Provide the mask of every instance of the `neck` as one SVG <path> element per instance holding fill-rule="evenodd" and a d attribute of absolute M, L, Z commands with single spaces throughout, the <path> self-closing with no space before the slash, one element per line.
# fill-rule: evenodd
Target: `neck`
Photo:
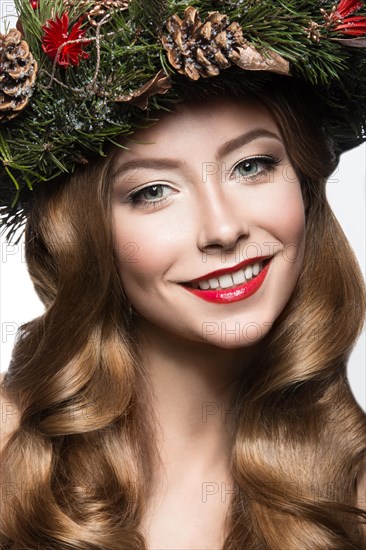
<path fill-rule="evenodd" d="M 144 319 L 140 319 L 138 325 L 141 336 L 141 353 L 149 376 L 152 394 L 152 404 L 156 420 L 158 449 L 166 470 L 174 477 L 191 468 L 199 475 L 209 472 L 212 468 L 224 470 L 228 468 L 232 445 L 232 432 L 234 416 L 232 401 L 238 380 L 246 369 L 253 361 L 258 351 L 256 346 L 238 349 L 225 349 L 205 343 L 188 341 L 149 323 Z"/>

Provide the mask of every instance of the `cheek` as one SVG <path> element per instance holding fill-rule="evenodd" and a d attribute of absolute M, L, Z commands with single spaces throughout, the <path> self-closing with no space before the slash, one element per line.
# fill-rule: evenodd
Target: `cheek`
<path fill-rule="evenodd" d="M 272 219 L 272 234 L 280 244 L 281 251 L 278 266 L 281 280 L 283 284 L 277 289 L 278 295 L 286 303 L 294 288 L 297 280 L 302 268 L 305 246 L 305 207 L 301 191 L 300 186 L 293 186 L 285 192 L 278 193 L 273 202 L 272 207 L 273 216 Z"/>
<path fill-rule="evenodd" d="M 173 261 L 179 249 L 179 233 L 175 225 L 166 223 L 154 224 L 155 218 L 148 214 L 140 219 L 139 223 L 127 216 L 122 221 L 115 216 L 113 230 L 115 251 L 121 280 L 126 289 L 132 285 L 142 285 L 146 288 L 155 278 L 162 277 Z"/>
<path fill-rule="evenodd" d="M 279 185 L 274 187 L 266 196 L 266 200 L 257 205 L 259 209 L 262 227 L 266 228 L 279 241 L 290 248 L 292 243 L 295 246 L 301 246 L 305 232 L 305 208 L 300 187 L 298 183 L 295 184 L 284 182 Z"/>

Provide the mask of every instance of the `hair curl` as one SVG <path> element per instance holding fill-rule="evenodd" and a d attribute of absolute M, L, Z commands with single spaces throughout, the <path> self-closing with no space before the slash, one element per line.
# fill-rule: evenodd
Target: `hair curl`
<path fill-rule="evenodd" d="M 26 230 L 26 258 L 33 283 L 46 308 L 44 315 L 23 325 L 13 352 L 11 365 L 5 379 L 5 390 L 20 412 L 20 424 L 3 451 L 1 539 L 3 549 L 92 550 L 147 549 L 139 526 L 153 486 L 152 468 L 158 459 L 154 431 L 154 418 L 148 381 L 134 328 L 126 314 L 127 305 L 116 266 L 111 228 L 110 191 L 111 157 L 84 168 L 60 182 L 51 182 L 38 191 L 29 212 Z M 326 200 L 325 183 L 338 161 L 321 127 L 312 102 L 297 84 L 271 76 L 274 86 L 247 92 L 266 104 L 277 123 L 309 204 L 306 213 L 306 247 L 303 268 L 292 297 L 262 343 L 264 352 L 258 365 L 239 380 L 234 398 L 236 416 L 231 466 L 236 488 L 226 519 L 227 536 L 222 550 L 284 550 L 361 550 L 365 542 L 360 525 L 366 514 L 356 507 L 356 476 L 366 452 L 366 416 L 352 395 L 346 376 L 347 358 L 363 326 L 366 304 L 364 284 L 356 259 Z"/>

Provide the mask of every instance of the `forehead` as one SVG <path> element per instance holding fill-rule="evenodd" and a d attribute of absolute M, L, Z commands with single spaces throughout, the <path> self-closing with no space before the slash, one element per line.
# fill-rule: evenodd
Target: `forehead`
<path fill-rule="evenodd" d="M 156 154 L 181 154 L 183 150 L 197 152 L 197 147 L 202 151 L 213 148 L 218 149 L 221 144 L 241 134 L 259 129 L 264 129 L 281 136 L 276 123 L 267 107 L 262 103 L 254 99 L 214 97 L 203 101 L 191 101 L 178 105 L 174 111 L 166 113 L 158 114 L 159 119 L 157 123 L 148 128 L 137 131 L 126 145 L 129 150 L 120 152 L 124 159 L 133 156 L 140 156 Z"/>

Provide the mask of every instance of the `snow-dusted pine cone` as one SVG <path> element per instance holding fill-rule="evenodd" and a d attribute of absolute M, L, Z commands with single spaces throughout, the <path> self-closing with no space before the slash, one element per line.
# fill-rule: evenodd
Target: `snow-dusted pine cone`
<path fill-rule="evenodd" d="M 8 34 L 4 35 L 0 34 L 0 122 L 5 122 L 17 116 L 27 105 L 33 93 L 38 69 L 38 65 L 32 54 L 26 41 L 22 39 L 21 33 L 15 29 L 11 29 Z"/>
<path fill-rule="evenodd" d="M 184 74 L 192 80 L 197 80 L 201 77 L 210 77 L 218 75 L 222 69 L 235 65 L 248 70 L 267 70 L 287 75 L 289 71 L 289 64 L 281 56 L 274 52 L 260 52 L 245 39 L 239 22 L 230 22 L 228 17 L 216 11 L 209 14 L 205 21 L 202 21 L 195 7 L 190 6 L 185 9 L 183 20 L 176 14 L 172 15 L 166 22 L 166 27 L 168 34 L 162 36 L 161 40 L 170 63 L 179 73 Z"/>

